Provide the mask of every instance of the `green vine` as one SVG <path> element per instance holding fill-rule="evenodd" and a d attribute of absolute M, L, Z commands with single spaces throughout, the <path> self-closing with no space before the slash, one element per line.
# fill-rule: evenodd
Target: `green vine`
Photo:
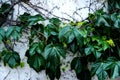
<path fill-rule="evenodd" d="M 24 15 L 19 16 L 19 24 L 10 26 L 6 29 L 5 28 L 1 26 L 0 29 L 0 42 L 3 42 L 6 48 L 1 51 L 0 56 L 0 60 L 4 60 L 3 61 L 6 66 L 7 64 L 12 68 L 16 67 L 21 64 L 20 57 L 18 53 L 14 51 L 13 47 L 14 47 L 13 43 L 15 40 L 15 42 L 19 41 L 20 37 L 24 35 L 26 30 L 28 30 L 27 31 L 29 35 L 29 47 L 25 54 L 27 58 L 27 62 L 31 68 L 38 72 L 42 70 L 45 70 L 47 75 L 49 76 L 51 80 L 54 80 L 55 78 L 59 79 L 61 74 L 61 68 L 60 70 L 61 62 L 61 57 L 65 59 L 67 51 L 71 51 L 74 55 L 77 54 L 77 57 L 74 58 L 70 64 L 71 64 L 71 69 L 75 71 L 78 79 L 83 80 L 91 80 L 91 76 L 97 75 L 99 80 L 106 80 L 107 77 L 114 78 L 118 77 L 120 74 L 120 35 L 119 37 L 120 31 L 120 12 L 119 14 L 120 9 L 119 0 L 114 1 L 110 0 L 108 4 L 112 1 L 114 3 L 109 6 L 108 7 L 109 13 L 104 12 L 103 9 L 101 9 L 88 16 L 87 20 L 80 22 L 75 22 L 65 23 L 61 21 L 57 18 L 51 18 L 48 23 L 45 23 L 46 19 L 42 16 L 40 14 L 36 15 L 33 16 L 27 13 L 22 14 Z M 7 5 L 3 4 L 5 5 L 0 7 L 0 16 L 4 12 L 6 8 L 8 9 Z M 114 12 L 111 12 L 112 8 L 113 4 L 115 5 L 114 10 Z M 88 64 L 92 62 L 91 69 L 89 69 Z"/>

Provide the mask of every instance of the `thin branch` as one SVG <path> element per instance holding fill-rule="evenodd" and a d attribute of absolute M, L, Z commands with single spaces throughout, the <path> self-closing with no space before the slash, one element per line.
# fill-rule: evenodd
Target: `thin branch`
<path fill-rule="evenodd" d="M 19 5 L 24 8 L 27 12 L 31 11 L 21 3 Z"/>
<path fill-rule="evenodd" d="M 91 0 L 90 0 L 89 9 L 89 14 L 91 10 L 91 4 L 92 6 Z"/>
<path fill-rule="evenodd" d="M 42 33 L 34 29 L 36 32 L 37 34 L 38 32 L 37 37 L 40 37 L 40 35 L 44 37 L 46 43 L 48 39 L 43 33 Z"/>
<path fill-rule="evenodd" d="M 71 18 L 72 19 L 76 22 L 78 21 L 78 20 L 66 13 L 62 13 L 64 14 Z"/>
<path fill-rule="evenodd" d="M 53 14 L 49 11 L 46 9 L 45 9 L 42 7 L 35 5 L 33 5 L 33 4 L 29 2 L 30 3 L 25 3 L 32 8 L 34 10 L 45 17 L 47 19 L 49 19 L 49 17 L 45 15 L 45 14 L 38 10 L 40 9 L 48 13 L 53 16 L 62 20 L 68 21 L 72 21 L 71 20 L 61 17 L 58 16 Z"/>
<path fill-rule="evenodd" d="M 92 8 L 88 7 L 81 7 L 83 8 L 79 8 L 75 11 L 80 11 L 80 10 L 88 8 L 88 9 L 93 11 L 94 13 L 94 10 Z"/>
<path fill-rule="evenodd" d="M 7 44 L 5 40 L 2 40 L 3 43 L 5 47 L 9 50 L 14 51 L 12 47 L 11 46 Z"/>
<path fill-rule="evenodd" d="M 48 15 L 54 11 L 52 10 L 58 9 L 61 7 L 55 6 L 49 11 Z"/>
<path fill-rule="evenodd" d="M 5 76 L 3 80 L 5 80 L 9 75 L 11 71 L 10 70 L 6 76 Z"/>
<path fill-rule="evenodd" d="M 7 9 L 3 12 L 3 15 L 0 15 L 0 26 L 3 26 L 3 24 L 7 22 L 7 19 L 10 13 L 13 9 L 16 4 L 19 4 L 21 1 L 19 0 L 20 1 L 14 2 L 14 3 L 11 3 L 11 6 L 9 7 L 9 9 Z M 13 14 L 10 15 L 13 16 Z M 4 15 L 4 16 L 3 15 Z M 10 23 L 10 22 L 9 23 Z"/>
<path fill-rule="evenodd" d="M 18 4 L 22 1 L 20 0 L 18 1 L 13 3 L 9 8 L 8 10 L 7 8 L 7 10 L 2 13 L 4 14 L 9 14 L 10 12 L 16 4 Z"/>
<path fill-rule="evenodd" d="M 73 14 L 74 16 L 75 14 L 78 15 L 83 21 L 83 18 L 79 13 L 75 11 Z"/>

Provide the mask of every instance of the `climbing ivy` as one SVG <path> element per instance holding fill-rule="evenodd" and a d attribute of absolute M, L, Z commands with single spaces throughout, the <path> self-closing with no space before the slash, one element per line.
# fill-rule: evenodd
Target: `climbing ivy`
<path fill-rule="evenodd" d="M 19 23 L 5 28 L 1 26 L 0 29 L 0 42 L 4 43 L 4 44 L 6 48 L 1 51 L 0 54 L 0 59 L 5 63 L 3 64 L 8 65 L 12 68 L 16 67 L 21 64 L 19 53 L 14 51 L 15 50 L 11 47 L 13 43 L 12 40 L 15 42 L 19 41 L 20 37 L 24 35 L 26 30 L 29 36 L 29 47 L 25 54 L 27 58 L 27 62 L 31 68 L 38 72 L 42 70 L 45 70 L 47 75 L 49 76 L 51 80 L 54 80 L 55 78 L 59 79 L 61 74 L 61 58 L 66 58 L 67 52 L 67 51 L 71 51 L 74 55 L 76 55 L 71 62 L 71 70 L 75 70 L 78 79 L 83 80 L 91 80 L 91 76 L 97 75 L 99 80 L 106 80 L 107 77 L 114 78 L 120 76 L 120 35 L 119 37 L 120 31 L 120 7 L 119 0 L 115 0 L 109 7 L 108 5 L 108 11 L 110 12 L 106 13 L 103 9 L 98 10 L 92 14 L 89 14 L 87 20 L 80 22 L 71 22 L 67 23 L 63 22 L 57 18 L 45 19 L 44 17 L 39 14 L 35 15 L 31 15 L 27 13 L 23 13 L 25 14 L 19 16 Z M 0 15 L 4 15 L 2 13 L 7 9 L 8 11 L 9 7 L 8 8 L 9 4 L 3 4 L 0 9 Z M 115 6 L 114 8 L 114 12 L 112 12 L 113 8 L 111 8 L 111 6 Z M 91 64 L 91 68 L 88 67 L 90 62 Z M 107 2 L 109 3 L 113 0 L 111 0 Z M 47 24 L 45 22 L 48 20 Z"/>

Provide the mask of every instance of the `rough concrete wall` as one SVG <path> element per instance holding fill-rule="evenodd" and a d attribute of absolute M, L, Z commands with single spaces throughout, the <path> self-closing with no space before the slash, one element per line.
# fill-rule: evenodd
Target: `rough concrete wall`
<path fill-rule="evenodd" d="M 52 17 L 55 15 L 59 17 L 62 17 L 71 20 L 77 20 L 79 21 L 85 19 L 88 15 L 89 12 L 93 12 L 101 7 L 102 7 L 101 2 L 100 3 L 95 2 L 98 0 L 29 0 L 35 5 L 40 6 L 48 10 L 46 13 L 43 9 L 43 11 L 45 15 Z M 26 37 L 25 36 L 20 39 L 24 42 L 26 43 L 15 43 L 17 44 L 14 50 L 18 52 L 19 52 L 22 62 L 26 63 L 25 64 L 24 68 L 18 67 L 14 69 L 9 68 L 8 66 L 4 66 L 2 61 L 1 63 L 0 61 L 0 80 L 49 80 L 48 76 L 46 75 L 44 70 L 38 73 L 37 73 L 31 68 L 29 66 L 26 61 L 27 61 L 27 58 L 25 57 L 25 53 L 28 48 L 28 42 Z M 63 66 L 62 64 L 61 68 L 66 67 L 66 69 L 62 74 L 60 78 L 60 80 L 77 80 L 76 76 L 74 71 L 70 70 L 70 66 L 69 62 L 73 59 L 73 55 L 70 53 L 66 56 L 68 57 L 64 60 L 62 60 Z M 12 18 L 16 19 L 21 14 L 22 14 L 27 11 L 33 14 L 33 15 L 38 13 L 31 8 L 27 8 L 29 9 L 27 10 L 23 7 L 20 5 L 16 5 L 15 8 L 14 13 L 14 17 Z M 1 51 L 3 46 L 3 44 L 1 44 L 0 49 Z M 29 6 L 23 3 L 22 5 L 29 7 Z M 54 15 L 48 15 L 50 14 L 48 12 L 50 12 Z M 93 79 L 93 80 L 97 80 L 95 76 Z M 7 0 L 2 0 L 5 1 L 9 1 Z M 90 1 L 92 1 L 91 3 L 90 5 Z M 97 5 L 95 4 L 97 3 Z M 92 3 L 93 2 L 95 3 Z"/>
<path fill-rule="evenodd" d="M 39 12 L 39 10 L 44 13 L 44 15 L 48 16 L 53 17 L 57 16 L 61 18 L 65 18 L 70 20 L 74 20 L 75 22 L 75 20 L 80 21 L 84 19 L 88 16 L 88 13 L 91 13 L 99 9 L 104 6 L 103 2 L 105 1 L 103 0 L 30 0 L 30 1 L 34 6 L 35 7 L 43 7 L 38 10 Z M 35 14 L 37 14 L 37 12 L 31 8 L 27 8 L 29 9 L 27 11 L 23 6 L 19 5 L 16 5 L 15 7 L 16 9 L 14 10 L 15 18 L 16 18 L 18 14 L 22 14 L 26 11 L 29 12 L 34 15 Z M 28 7 L 28 5 L 22 4 L 23 5 L 26 7 Z M 42 9 L 43 8 L 45 9 Z"/>

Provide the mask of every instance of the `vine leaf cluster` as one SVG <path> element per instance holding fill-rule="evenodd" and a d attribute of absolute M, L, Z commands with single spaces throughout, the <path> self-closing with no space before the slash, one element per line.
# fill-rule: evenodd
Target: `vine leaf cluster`
<path fill-rule="evenodd" d="M 1 44 L 3 42 L 5 46 L 5 50 L 4 48 L 0 53 L 0 59 L 5 63 L 3 64 L 8 65 L 12 68 L 14 68 L 22 64 L 20 58 L 19 53 L 14 51 L 13 47 L 14 47 L 15 42 L 19 41 L 20 37 L 24 36 L 24 31 L 28 30 L 29 38 L 29 47 L 25 54 L 27 58 L 27 62 L 31 68 L 33 68 L 35 71 L 40 72 L 41 70 L 45 70 L 50 79 L 53 80 L 56 78 L 59 79 L 61 75 L 61 58 L 65 59 L 67 54 L 70 54 L 66 51 L 71 51 L 74 55 L 78 56 L 74 57 L 70 64 L 71 64 L 71 70 L 75 70 L 78 79 L 81 80 L 91 80 L 91 76 L 97 75 L 98 79 L 101 80 L 106 80 L 107 77 L 114 78 L 118 77 L 120 74 L 120 36 L 119 38 L 120 30 L 120 15 L 119 11 L 120 9 L 120 5 L 116 4 L 117 6 L 115 7 L 116 11 L 112 13 L 107 13 L 103 11 L 103 9 L 98 10 L 92 14 L 89 14 L 88 18 L 84 21 L 76 22 L 71 22 L 67 23 L 63 22 L 57 18 L 53 18 L 47 19 L 45 18 L 39 14 L 35 15 L 31 15 L 28 13 L 23 13 L 25 14 L 19 16 L 19 23 L 15 25 L 11 25 L 5 29 L 5 27 L 0 26 L 0 40 Z M 6 6 L 2 6 L 0 9 L 0 15 L 2 15 Z M 93 63 L 89 69 L 88 65 L 89 63 Z M 46 26 L 44 23 L 47 20 L 49 21 Z M 10 5 L 8 4 L 3 4 L 6 5 Z"/>

